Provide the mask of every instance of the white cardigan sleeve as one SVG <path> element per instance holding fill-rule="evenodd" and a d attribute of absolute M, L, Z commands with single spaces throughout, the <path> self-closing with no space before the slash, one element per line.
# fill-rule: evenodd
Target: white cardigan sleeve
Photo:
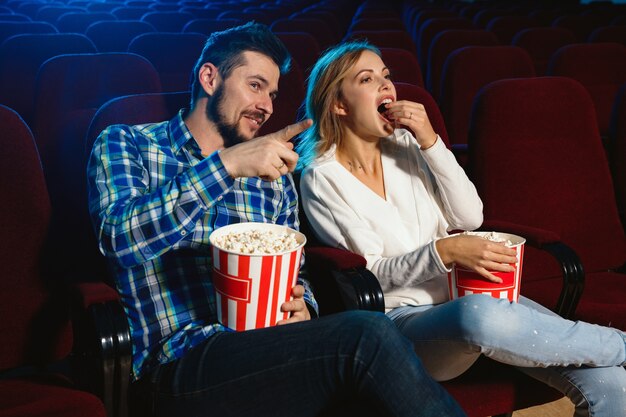
<path fill-rule="evenodd" d="M 430 148 L 419 153 L 427 164 L 436 189 L 435 193 L 442 213 L 448 223 L 448 229 L 474 230 L 483 223 L 483 205 L 474 185 L 467 176 L 463 168 L 458 164 L 454 155 L 439 137 L 437 142 Z"/>

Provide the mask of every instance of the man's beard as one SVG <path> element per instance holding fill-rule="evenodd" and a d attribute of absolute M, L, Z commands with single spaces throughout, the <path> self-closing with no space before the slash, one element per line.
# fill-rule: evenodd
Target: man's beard
<path fill-rule="evenodd" d="M 224 141 L 224 147 L 229 147 L 248 140 L 248 138 L 241 134 L 238 127 L 238 123 L 231 124 L 227 122 L 225 117 L 221 112 L 221 106 L 224 99 L 224 90 L 223 85 L 219 85 L 215 91 L 213 96 L 206 107 L 206 115 L 208 119 L 214 123 L 218 130 Z M 253 113 L 257 117 L 261 117 L 261 120 L 265 121 L 265 115 L 261 113 Z"/>

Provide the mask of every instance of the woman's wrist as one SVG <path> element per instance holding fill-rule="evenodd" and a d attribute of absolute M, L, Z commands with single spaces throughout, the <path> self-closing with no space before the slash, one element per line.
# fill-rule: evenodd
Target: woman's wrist
<path fill-rule="evenodd" d="M 420 145 L 420 150 L 424 151 L 429 149 L 434 146 L 437 142 L 439 138 L 439 135 L 435 134 L 434 140 L 429 144 L 427 145 Z"/>
<path fill-rule="evenodd" d="M 435 248 L 443 264 L 448 268 L 450 268 L 454 261 L 452 254 L 451 248 L 454 243 L 454 237 L 447 237 L 439 239 L 435 242 Z"/>

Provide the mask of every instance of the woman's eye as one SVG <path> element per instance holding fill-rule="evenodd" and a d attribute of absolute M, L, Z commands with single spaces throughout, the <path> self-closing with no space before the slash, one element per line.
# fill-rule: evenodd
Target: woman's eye
<path fill-rule="evenodd" d="M 390 80 L 392 79 L 392 75 L 390 74 L 388 74 L 384 76 L 385 79 Z"/>
<path fill-rule="evenodd" d="M 371 81 L 372 78 L 370 77 L 365 77 L 361 79 L 361 83 L 366 83 L 370 81 Z"/>

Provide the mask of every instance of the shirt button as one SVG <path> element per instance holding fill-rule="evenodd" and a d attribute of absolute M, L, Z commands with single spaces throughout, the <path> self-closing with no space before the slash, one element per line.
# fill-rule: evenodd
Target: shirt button
<path fill-rule="evenodd" d="M 187 233 L 184 229 L 182 232 L 181 230 L 181 235 L 185 236 Z"/>

